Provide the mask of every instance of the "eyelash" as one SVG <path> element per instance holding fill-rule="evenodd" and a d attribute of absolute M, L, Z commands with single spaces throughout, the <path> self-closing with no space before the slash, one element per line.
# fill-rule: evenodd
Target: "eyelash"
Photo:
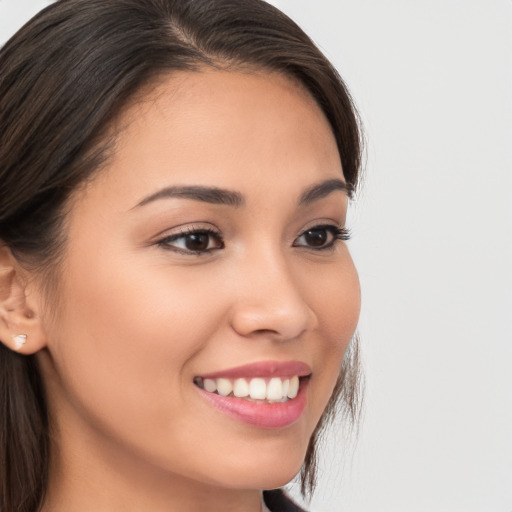
<path fill-rule="evenodd" d="M 218 232 L 210 228 L 196 228 L 192 226 L 184 229 L 178 233 L 165 237 L 157 241 L 156 244 L 164 249 L 188 255 L 203 255 L 224 248 L 224 241 L 222 235 Z M 294 241 L 293 247 L 304 247 L 317 252 L 324 251 L 333 250 L 337 240 L 346 241 L 350 239 L 350 231 L 346 228 L 328 224 L 324 224 L 311 227 L 302 232 Z M 186 238 L 193 235 L 198 236 L 207 236 L 209 243 L 213 237 L 219 245 L 219 247 L 196 250 L 172 246 L 172 242 L 175 242 L 181 239 L 186 240 Z M 329 233 L 332 237 L 327 244 L 316 247 L 309 245 L 300 245 L 296 243 L 297 240 L 315 231 L 320 232 L 325 231 Z"/>
<path fill-rule="evenodd" d="M 223 238 L 220 233 L 210 228 L 198 228 L 191 226 L 192 227 L 187 227 L 175 234 L 163 238 L 157 241 L 157 245 L 162 247 L 165 249 L 188 255 L 201 255 L 209 253 L 216 250 L 224 248 L 224 243 Z M 185 240 L 188 236 L 189 237 L 194 235 L 197 236 L 206 235 L 208 238 L 208 242 L 213 237 L 221 246 L 212 249 L 196 250 L 175 247 L 171 245 L 171 243 L 181 239 Z"/>
<path fill-rule="evenodd" d="M 317 225 L 307 229 L 300 234 L 297 240 L 309 233 L 317 231 L 317 232 L 321 232 L 325 231 L 329 233 L 333 237 L 328 243 L 317 248 L 313 246 L 309 245 L 305 246 L 300 245 L 296 245 L 295 240 L 293 245 L 296 247 L 306 247 L 312 250 L 321 251 L 325 251 L 334 249 L 337 240 L 346 241 L 350 240 L 350 232 L 347 228 L 334 225 L 326 224 Z"/>

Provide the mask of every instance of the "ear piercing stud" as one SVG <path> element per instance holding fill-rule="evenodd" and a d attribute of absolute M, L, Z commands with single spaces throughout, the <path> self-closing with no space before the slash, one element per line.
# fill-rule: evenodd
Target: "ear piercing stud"
<path fill-rule="evenodd" d="M 20 350 L 25 343 L 26 343 L 27 335 L 25 334 L 21 334 L 13 336 L 13 338 L 15 345 L 16 350 Z"/>

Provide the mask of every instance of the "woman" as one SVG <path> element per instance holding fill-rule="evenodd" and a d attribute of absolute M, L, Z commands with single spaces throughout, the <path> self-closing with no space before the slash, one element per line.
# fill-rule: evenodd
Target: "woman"
<path fill-rule="evenodd" d="M 356 112 L 340 78 L 308 38 L 290 19 L 260 0 L 60 0 L 40 13 L 9 41 L 0 52 L 0 183 L 0 267 L 1 411 L 1 511 L 233 510 L 249 512 L 299 509 L 279 491 L 261 492 L 281 487 L 301 469 L 304 492 L 314 487 L 315 440 L 337 403 L 353 418 L 357 413 L 357 346 L 346 351 L 357 324 L 360 300 L 358 278 L 346 245 L 345 208 L 357 182 L 360 160 L 360 140 Z"/>

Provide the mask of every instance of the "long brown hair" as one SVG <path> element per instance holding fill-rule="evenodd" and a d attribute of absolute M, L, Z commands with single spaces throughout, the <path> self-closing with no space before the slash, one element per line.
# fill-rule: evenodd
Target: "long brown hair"
<path fill-rule="evenodd" d="M 356 188 L 361 162 L 361 133 L 357 113 L 347 89 L 336 71 L 303 31 L 283 13 L 261 0 L 59 0 L 39 13 L 6 43 L 0 52 L 0 243 L 8 247 L 19 261 L 41 273 L 49 291 L 57 279 L 59 259 L 65 239 L 63 226 L 66 201 L 73 190 L 99 170 L 108 157 L 110 145 L 105 133 L 118 114 L 134 95 L 158 76 L 180 70 L 195 70 L 209 66 L 230 69 L 249 67 L 280 72 L 301 82 L 323 110 L 335 134 L 345 178 L 352 188 Z M 48 414 L 43 384 L 35 357 L 16 354 L 0 343 L 0 512 L 35 512 L 42 503 L 47 484 L 50 451 Z M 303 492 L 311 491 L 315 482 L 316 441 L 319 433 L 336 408 L 354 421 L 359 412 L 358 345 L 355 339 L 346 354 L 335 390 L 326 411 L 311 440 L 301 474 Z M 54 296 L 48 307 L 55 306 Z"/>

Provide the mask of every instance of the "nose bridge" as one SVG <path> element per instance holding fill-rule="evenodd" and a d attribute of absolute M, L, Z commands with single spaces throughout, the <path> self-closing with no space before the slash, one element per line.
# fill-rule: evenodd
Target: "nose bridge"
<path fill-rule="evenodd" d="M 303 332 L 311 328 L 314 324 L 314 314 L 308 305 L 296 275 L 293 270 L 290 259 L 279 247 L 261 244 L 259 250 L 246 255 L 240 263 L 240 272 L 237 277 L 238 281 L 238 293 L 233 307 L 232 326 L 240 335 L 249 336 L 255 333 L 266 333 L 283 340 L 296 338 Z"/>

